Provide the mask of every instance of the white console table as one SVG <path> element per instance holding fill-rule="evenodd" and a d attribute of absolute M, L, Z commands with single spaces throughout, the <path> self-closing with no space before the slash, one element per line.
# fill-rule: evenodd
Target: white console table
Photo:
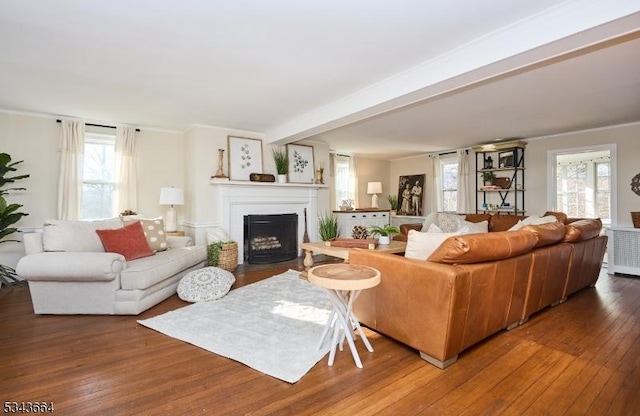
<path fill-rule="evenodd" d="M 607 262 L 608 260 L 607 268 L 609 273 L 618 273 L 635 275 L 640 276 L 640 229 L 636 228 L 616 227 L 611 227 L 606 231 L 609 238 L 607 249 L 608 249 Z"/>
<path fill-rule="evenodd" d="M 390 224 L 390 210 L 370 209 L 357 209 L 359 210 L 347 211 L 333 211 L 334 215 L 337 219 L 340 230 L 340 237 L 347 238 L 352 238 L 352 231 L 355 226 L 365 226 L 367 229 L 372 226 L 382 226 Z"/>

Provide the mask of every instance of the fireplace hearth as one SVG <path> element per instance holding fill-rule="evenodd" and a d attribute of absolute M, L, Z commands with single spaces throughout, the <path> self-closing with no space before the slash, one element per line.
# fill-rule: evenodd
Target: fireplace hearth
<path fill-rule="evenodd" d="M 297 233 L 298 227 L 298 214 L 275 214 L 273 215 L 244 215 L 244 260 L 251 264 L 266 264 L 295 259 L 297 257 L 298 249 Z"/>

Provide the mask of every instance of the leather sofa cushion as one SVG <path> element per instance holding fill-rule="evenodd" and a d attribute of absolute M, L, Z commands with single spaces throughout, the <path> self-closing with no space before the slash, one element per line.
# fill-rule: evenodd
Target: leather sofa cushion
<path fill-rule="evenodd" d="M 602 229 L 602 223 L 600 219 L 585 219 L 572 222 L 566 225 L 565 235 L 563 241 L 566 242 L 575 242 L 582 241 L 597 237 L 600 233 Z"/>
<path fill-rule="evenodd" d="M 535 247 L 540 247 L 550 245 L 560 241 L 565 237 L 565 225 L 559 222 L 554 222 L 552 223 L 548 223 L 536 225 L 526 225 L 519 229 L 530 232 L 535 234 L 537 238 L 537 242 Z"/>
<path fill-rule="evenodd" d="M 528 252 L 534 247 L 537 242 L 537 238 L 535 234 L 531 232 L 513 231 L 506 231 L 483 234 L 470 234 L 451 237 L 444 241 L 432 254 L 427 260 L 438 263 L 459 264 L 467 264 L 498 260 L 516 256 Z"/>
<path fill-rule="evenodd" d="M 545 216 L 552 215 L 556 217 L 557 221 L 561 222 L 563 224 L 567 224 L 567 220 L 568 218 L 566 214 L 562 212 L 548 211 L 546 211 L 543 216 Z"/>
<path fill-rule="evenodd" d="M 469 222 L 477 223 L 481 222 L 486 221 L 490 222 L 491 220 L 492 215 L 487 213 L 482 214 L 476 213 L 474 214 L 466 214 L 465 216 L 465 220 Z"/>
<path fill-rule="evenodd" d="M 511 215 L 503 215 L 495 214 L 497 215 L 492 215 L 489 224 L 489 231 L 494 232 L 507 231 L 521 220 L 525 219 L 525 216 Z"/>

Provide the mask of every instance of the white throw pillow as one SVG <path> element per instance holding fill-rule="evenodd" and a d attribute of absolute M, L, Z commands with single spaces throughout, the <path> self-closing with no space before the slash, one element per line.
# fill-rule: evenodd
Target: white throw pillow
<path fill-rule="evenodd" d="M 464 222 L 461 228 L 459 228 L 457 232 L 460 234 L 467 234 L 484 233 L 488 233 L 488 221 L 487 220 L 480 222 L 476 223 L 467 221 Z"/>
<path fill-rule="evenodd" d="M 455 232 L 464 225 L 465 219 L 464 215 L 445 213 L 438 213 L 438 225 L 441 230 L 446 233 Z"/>
<path fill-rule="evenodd" d="M 557 221 L 557 217 L 550 215 L 543 217 L 533 215 L 519 221 L 508 230 L 513 231 L 520 229 L 526 225 L 540 225 L 548 223 L 552 223 Z"/>
<path fill-rule="evenodd" d="M 428 231 L 429 227 L 433 224 L 437 225 L 438 217 L 438 213 L 436 212 L 432 212 L 426 216 L 423 222 L 421 231 L 424 232 L 430 232 Z"/>
<path fill-rule="evenodd" d="M 227 294 L 235 281 L 234 275 L 230 272 L 217 267 L 210 266 L 187 273 L 180 281 L 176 292 L 181 299 L 188 302 L 195 302 L 210 301 L 218 299 Z"/>
<path fill-rule="evenodd" d="M 409 230 L 407 244 L 405 251 L 405 257 L 414 259 L 425 260 L 448 238 L 452 236 L 458 235 L 458 233 L 437 233 L 419 232 L 415 230 Z"/>
<path fill-rule="evenodd" d="M 115 229 L 122 228 L 123 224 L 120 218 L 114 218 L 110 219 L 97 221 L 81 221 L 49 220 L 45 221 L 43 231 L 43 245 L 44 251 L 87 252 L 105 252 L 104 247 L 100 239 L 95 231 L 98 229 Z"/>
<path fill-rule="evenodd" d="M 435 224 L 431 224 L 425 232 L 430 233 L 442 233 L 442 230 Z"/>

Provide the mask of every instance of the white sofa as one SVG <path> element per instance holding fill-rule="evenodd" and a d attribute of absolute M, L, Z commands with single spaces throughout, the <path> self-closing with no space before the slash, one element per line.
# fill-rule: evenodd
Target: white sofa
<path fill-rule="evenodd" d="M 95 229 L 113 229 L 123 226 L 119 218 L 99 222 L 59 221 L 45 223 L 44 232 L 24 234 L 25 254 L 19 261 L 16 268 L 17 274 L 28 281 L 35 314 L 89 314 L 136 315 L 173 295 L 182 276 L 190 271 L 204 266 L 206 261 L 206 246 L 193 246 L 190 237 L 166 236 L 168 249 L 150 256 L 127 261 L 122 254 L 105 252 L 96 233 Z"/>

